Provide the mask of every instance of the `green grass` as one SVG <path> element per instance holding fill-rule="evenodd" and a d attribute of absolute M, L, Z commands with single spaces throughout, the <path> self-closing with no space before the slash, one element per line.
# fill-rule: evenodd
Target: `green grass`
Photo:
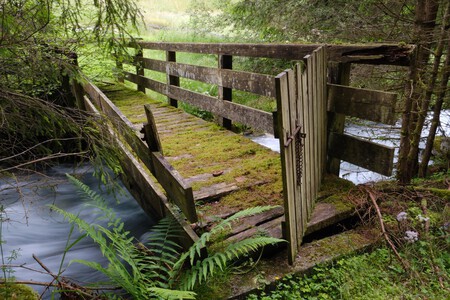
<path fill-rule="evenodd" d="M 298 277 L 288 276 L 279 282 L 272 293 L 263 293 L 259 296 L 253 295 L 247 298 L 252 300 L 287 299 L 378 299 L 448 299 L 448 294 L 450 290 L 450 284 L 447 279 L 450 269 L 450 255 L 445 249 L 437 254 L 436 262 L 440 267 L 441 272 L 444 276 L 443 287 L 440 286 L 439 275 L 435 273 L 428 259 L 422 259 L 418 257 L 412 260 L 412 267 L 421 272 L 419 278 L 413 278 L 404 272 L 400 264 L 392 255 L 391 251 L 385 248 L 380 248 L 372 252 L 341 259 L 328 266 L 317 266 L 311 274 Z M 403 250 L 403 255 L 407 256 L 419 254 L 424 251 L 428 251 L 428 243 L 418 243 Z"/>

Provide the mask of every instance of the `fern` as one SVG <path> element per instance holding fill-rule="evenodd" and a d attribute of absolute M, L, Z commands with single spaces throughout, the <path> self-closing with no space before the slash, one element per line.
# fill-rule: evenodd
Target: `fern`
<path fill-rule="evenodd" d="M 113 283 L 120 286 L 135 299 L 150 299 L 154 298 L 173 299 L 193 299 L 194 293 L 183 291 L 169 291 L 167 284 L 173 263 L 179 256 L 178 251 L 181 247 L 168 239 L 174 236 L 175 221 L 167 219 L 160 222 L 154 229 L 154 233 L 151 244 L 155 247 L 154 255 L 145 255 L 136 247 L 134 238 L 124 229 L 124 223 L 115 214 L 112 209 L 108 208 L 104 199 L 101 195 L 92 190 L 86 185 L 74 177 L 67 175 L 69 179 L 79 190 L 81 198 L 89 200 L 94 203 L 94 207 L 103 215 L 98 219 L 106 219 L 110 229 L 97 224 L 92 225 L 81 219 L 76 215 L 52 206 L 54 210 L 61 214 L 71 223 L 76 224 L 81 232 L 83 232 L 97 243 L 103 255 L 109 261 L 108 266 L 104 267 L 97 263 L 83 260 L 73 260 L 72 262 L 80 263 L 104 273 Z"/>
<path fill-rule="evenodd" d="M 201 257 L 201 249 L 206 246 L 213 236 L 217 235 L 231 227 L 232 222 L 239 220 L 239 219 L 257 214 L 273 209 L 274 206 L 258 206 L 243 210 L 222 221 L 212 228 L 210 232 L 203 233 L 198 240 L 191 246 L 189 250 L 181 255 L 179 260 L 174 265 L 172 277 L 174 279 L 178 278 L 175 274 L 179 273 L 188 259 L 192 268 L 180 277 L 178 284 L 180 288 L 186 290 L 192 290 L 197 283 L 201 283 L 210 276 L 214 276 L 216 267 L 223 270 L 231 260 L 239 258 L 267 245 L 279 243 L 284 240 L 270 237 L 259 237 L 246 239 L 229 245 L 224 251 L 218 252 L 202 260 L 199 260 L 194 264 L 195 259 Z"/>
<path fill-rule="evenodd" d="M 199 239 L 185 253 L 180 253 L 181 247 L 173 240 L 179 236 L 179 223 L 173 218 L 165 218 L 152 228 L 150 235 L 150 241 L 145 244 L 137 243 L 124 228 L 124 224 L 106 204 L 102 196 L 93 191 L 86 185 L 74 177 L 67 175 L 69 179 L 79 190 L 83 199 L 87 199 L 94 203 L 94 207 L 103 215 L 100 219 L 106 219 L 108 224 L 107 228 L 100 225 L 90 224 L 75 215 L 52 206 L 53 209 L 63 215 L 69 222 L 78 226 L 79 230 L 94 240 L 99 246 L 102 253 L 109 261 L 108 266 L 104 267 L 98 263 L 81 260 L 71 261 L 86 265 L 105 274 L 113 283 L 122 287 L 134 299 L 195 299 L 196 294 L 192 291 L 196 285 L 205 282 L 209 276 L 213 276 L 220 270 L 224 270 L 231 261 L 247 255 L 266 245 L 278 243 L 283 240 L 269 237 L 256 237 L 243 240 L 229 245 L 224 249 L 200 260 L 202 249 L 212 243 L 213 237 L 222 233 L 231 227 L 232 222 L 244 217 L 251 216 L 272 209 L 272 206 L 250 208 L 239 212 L 217 224 L 212 230 L 201 235 Z M 186 269 L 187 265 L 191 266 Z"/>

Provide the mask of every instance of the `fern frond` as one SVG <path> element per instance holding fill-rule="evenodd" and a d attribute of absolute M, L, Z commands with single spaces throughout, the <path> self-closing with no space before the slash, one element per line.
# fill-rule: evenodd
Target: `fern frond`
<path fill-rule="evenodd" d="M 180 288 L 184 290 L 192 290 L 197 283 L 202 283 L 210 276 L 214 276 L 217 269 L 224 270 L 229 262 L 251 253 L 267 245 L 283 242 L 285 240 L 271 237 L 260 236 L 258 237 L 250 238 L 230 244 L 228 247 L 221 251 L 213 254 L 202 260 L 198 260 L 194 266 L 191 262 L 192 267 L 181 276 L 179 283 Z M 189 257 L 190 257 L 193 251 L 196 251 L 196 246 L 192 245 L 191 250 L 182 255 L 175 266 L 176 268 L 180 268 L 182 263 Z"/>
<path fill-rule="evenodd" d="M 211 229 L 210 234 L 211 235 L 216 234 L 224 230 L 229 227 L 230 227 L 231 223 L 245 217 L 247 217 L 262 213 L 268 211 L 277 207 L 278 206 L 257 206 L 249 208 L 240 211 L 220 222 Z"/>
<path fill-rule="evenodd" d="M 147 289 L 156 296 L 157 296 L 163 299 L 170 300 L 195 299 L 196 299 L 196 293 L 191 291 L 181 291 L 166 289 L 154 287 Z"/>

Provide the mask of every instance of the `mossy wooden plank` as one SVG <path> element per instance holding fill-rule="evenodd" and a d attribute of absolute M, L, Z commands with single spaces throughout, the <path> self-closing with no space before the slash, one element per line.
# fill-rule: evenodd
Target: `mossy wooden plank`
<path fill-rule="evenodd" d="M 329 102 L 333 104 L 330 108 L 330 111 L 337 113 L 381 123 L 393 125 L 396 121 L 395 110 L 395 106 L 397 97 L 397 93 L 392 93 L 351 87 L 333 84 L 328 84 L 328 92 Z"/>
<path fill-rule="evenodd" d="M 197 215 L 195 211 L 195 207 L 192 189 L 184 183 L 183 179 L 165 159 L 162 155 L 157 152 L 151 152 L 147 146 L 131 128 L 133 125 L 107 97 L 96 87 L 93 84 L 89 83 L 84 87 L 91 97 L 97 100 L 97 106 L 100 107 L 105 114 L 110 117 L 113 124 L 123 136 L 131 148 L 136 152 L 138 156 L 152 172 L 172 200 L 181 208 L 187 219 L 191 222 L 197 222 Z"/>
<path fill-rule="evenodd" d="M 177 219 L 182 229 L 180 236 L 180 242 L 184 249 L 188 249 L 194 242 L 198 240 L 198 236 L 189 225 L 174 212 L 168 203 L 167 198 L 147 172 L 142 165 L 117 137 L 111 127 L 110 131 L 112 136 L 115 137 L 117 145 L 122 154 L 122 158 L 120 162 L 124 172 L 122 176 L 122 180 L 127 188 L 145 212 L 153 217 L 162 218 L 168 215 L 172 215 L 176 219 Z M 84 97 L 85 104 L 87 110 L 98 114 L 99 112 L 90 100 L 86 97 Z"/>
<path fill-rule="evenodd" d="M 329 146 L 329 155 L 334 157 L 351 163 L 386 176 L 392 175 L 394 152 L 394 148 L 378 144 L 355 137 L 343 134 L 333 133 L 330 135 Z"/>

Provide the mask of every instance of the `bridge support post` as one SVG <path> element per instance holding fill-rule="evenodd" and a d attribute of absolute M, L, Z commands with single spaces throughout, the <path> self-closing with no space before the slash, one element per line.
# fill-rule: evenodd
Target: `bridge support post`
<path fill-rule="evenodd" d="M 347 85 L 347 87 L 350 83 L 350 79 L 351 63 L 338 63 L 330 62 L 330 66 L 328 75 L 330 83 L 334 84 Z M 344 132 L 345 122 L 345 115 L 330 111 L 334 104 L 329 98 L 328 100 L 328 126 L 327 124 L 328 132 L 328 141 L 330 141 L 330 135 L 333 133 L 337 133 L 341 134 Z M 339 176 L 340 170 L 340 165 L 341 161 L 339 159 L 328 156 L 327 158 L 326 169 L 328 173 L 333 174 Z M 328 153 L 330 144 L 328 146 L 327 154 Z"/>
<path fill-rule="evenodd" d="M 180 85 L 180 78 L 177 76 L 169 75 L 167 72 L 167 84 L 172 86 L 176 86 L 179 87 Z M 166 61 L 171 62 L 176 62 L 176 52 L 174 51 L 166 51 Z M 168 101 L 171 106 L 178 107 L 178 101 L 175 99 L 168 97 Z"/>
<path fill-rule="evenodd" d="M 232 56 L 230 55 L 224 55 L 220 54 L 218 58 L 218 65 L 219 69 L 232 69 Z M 226 101 L 232 101 L 232 89 L 230 88 L 224 87 L 219 85 L 218 88 L 218 96 L 219 100 Z M 225 128 L 230 130 L 232 127 L 232 122 L 230 119 L 219 117 L 219 124 Z"/>
<path fill-rule="evenodd" d="M 145 76 L 145 72 L 144 68 L 142 64 L 141 58 L 143 58 L 143 51 L 142 49 L 138 49 L 135 56 L 136 56 L 137 65 L 136 66 L 136 74 L 139 76 Z M 145 86 L 141 85 L 142 84 L 137 84 L 137 90 L 144 93 L 146 92 L 145 90 Z"/>

